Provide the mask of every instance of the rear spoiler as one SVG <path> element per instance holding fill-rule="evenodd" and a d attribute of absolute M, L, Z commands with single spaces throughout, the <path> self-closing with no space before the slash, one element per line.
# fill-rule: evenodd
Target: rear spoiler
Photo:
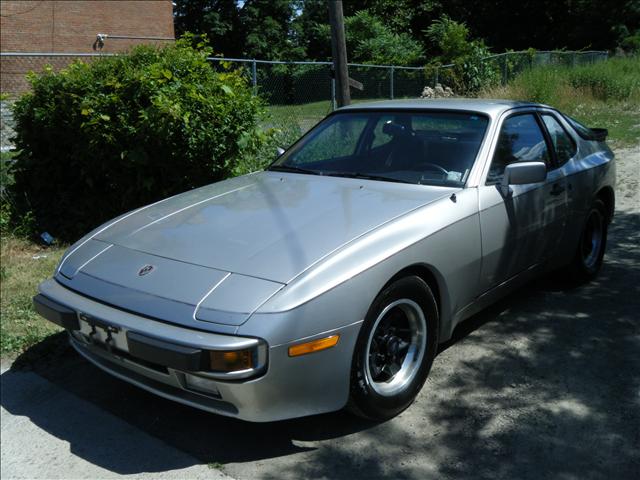
<path fill-rule="evenodd" d="M 608 135 L 608 129 L 604 128 L 590 128 L 590 130 L 592 134 L 590 140 L 597 141 L 602 142 L 600 141 L 605 141 Z"/>
<path fill-rule="evenodd" d="M 586 140 L 590 141 L 594 141 L 601 142 L 605 141 L 608 135 L 608 130 L 604 128 L 589 128 L 584 125 L 575 119 L 565 114 L 564 117 L 567 121 L 573 128 L 580 137 Z"/>

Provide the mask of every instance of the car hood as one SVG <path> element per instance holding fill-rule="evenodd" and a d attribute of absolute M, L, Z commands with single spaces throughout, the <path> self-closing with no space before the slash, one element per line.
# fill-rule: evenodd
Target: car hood
<path fill-rule="evenodd" d="M 215 184 L 177 196 L 137 212 L 95 235 L 94 239 L 133 250 L 192 264 L 284 283 L 288 282 L 317 261 L 336 249 L 397 216 L 449 194 L 451 189 L 447 188 L 296 174 L 262 172 Z"/>
<path fill-rule="evenodd" d="M 293 279 L 336 250 L 397 217 L 449 194 L 454 189 L 341 178 L 270 172 L 264 172 L 225 181 L 178 195 L 126 215 L 99 229 L 67 254 L 58 270 L 57 280 L 72 289 L 103 302 L 156 318 L 195 327 L 207 322 L 230 326 L 239 326 L 267 300 Z"/>

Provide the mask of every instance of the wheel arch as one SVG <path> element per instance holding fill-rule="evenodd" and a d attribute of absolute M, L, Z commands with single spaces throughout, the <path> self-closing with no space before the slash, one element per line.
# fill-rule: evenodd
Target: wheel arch
<path fill-rule="evenodd" d="M 600 199 L 605 205 L 607 216 L 607 222 L 611 222 L 614 214 L 615 204 L 615 194 L 613 189 L 609 186 L 605 186 L 598 191 L 596 198 Z"/>
<path fill-rule="evenodd" d="M 385 285 L 382 290 L 395 281 L 404 277 L 413 275 L 417 276 L 427 283 L 433 294 L 435 299 L 438 312 L 438 331 L 442 332 L 443 323 L 448 316 L 448 299 L 446 287 L 444 280 L 438 271 L 432 266 L 424 264 L 414 264 L 406 267 L 394 274 Z"/>

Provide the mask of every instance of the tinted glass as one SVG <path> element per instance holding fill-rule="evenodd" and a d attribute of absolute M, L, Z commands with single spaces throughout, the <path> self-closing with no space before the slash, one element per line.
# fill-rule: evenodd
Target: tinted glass
<path fill-rule="evenodd" d="M 292 161 L 297 164 L 304 164 L 322 161 L 333 160 L 354 155 L 356 150 L 357 144 L 367 123 L 367 118 L 360 116 L 349 116 L 342 119 L 338 122 L 333 122 L 329 124 L 310 139 L 306 144 L 305 148 L 298 151 L 292 157 Z"/>
<path fill-rule="evenodd" d="M 500 182 L 506 166 L 511 163 L 521 162 L 541 161 L 550 166 L 549 152 L 543 134 L 533 114 L 526 114 L 509 117 L 503 124 L 487 179 L 487 183 L 491 184 Z"/>
<path fill-rule="evenodd" d="M 542 118 L 548 131 L 557 155 L 558 163 L 561 165 L 565 163 L 575 155 L 576 151 L 576 147 L 573 141 L 558 121 L 552 115 L 544 114 Z"/>
<path fill-rule="evenodd" d="M 331 116 L 322 122 L 271 166 L 272 170 L 298 170 L 302 168 L 309 173 L 349 177 L 357 177 L 420 184 L 460 186 L 464 184 L 474 162 L 486 131 L 488 119 L 480 114 L 442 112 L 372 111 L 353 113 L 341 113 Z"/>

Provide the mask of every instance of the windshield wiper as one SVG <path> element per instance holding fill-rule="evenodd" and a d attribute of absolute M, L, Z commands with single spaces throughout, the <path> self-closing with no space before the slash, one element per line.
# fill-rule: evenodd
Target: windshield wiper
<path fill-rule="evenodd" d="M 271 171 L 299 173 L 315 175 L 320 175 L 321 173 L 317 171 L 294 166 L 284 165 L 272 165 L 266 170 Z"/>
<path fill-rule="evenodd" d="M 401 183 L 411 184 L 415 183 L 410 181 L 389 177 L 369 174 L 357 172 L 330 172 L 322 174 L 324 175 L 329 176 L 351 178 L 354 178 L 371 180 Z"/>

